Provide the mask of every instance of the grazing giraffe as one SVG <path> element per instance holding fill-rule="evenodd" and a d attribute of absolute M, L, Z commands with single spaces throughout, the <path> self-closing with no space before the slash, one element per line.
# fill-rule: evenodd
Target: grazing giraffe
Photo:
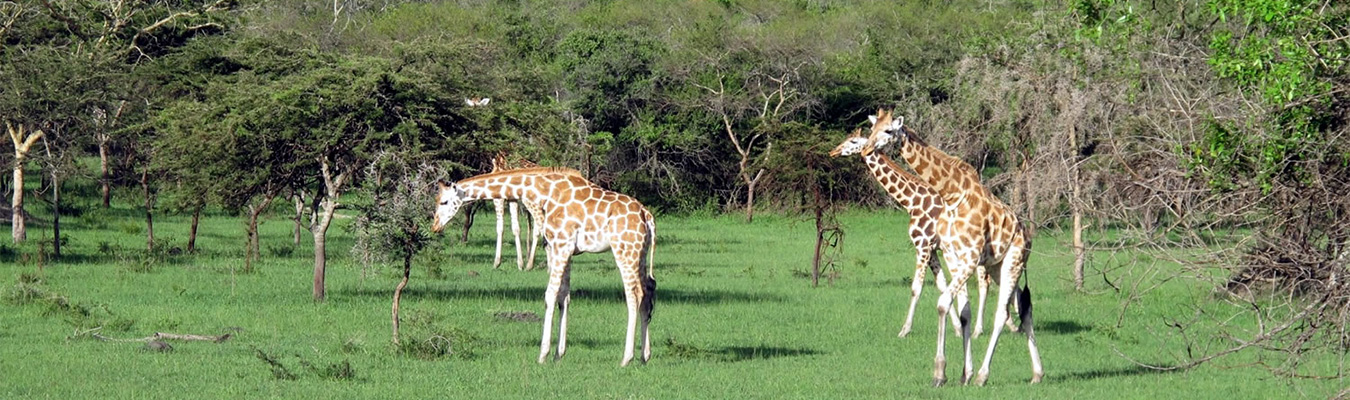
<path fill-rule="evenodd" d="M 555 309 L 561 299 L 561 316 L 558 329 L 557 357 L 562 357 L 566 349 L 567 316 L 570 303 L 570 259 L 573 254 L 611 251 L 622 277 L 629 316 L 622 367 L 633 359 L 635 334 L 639 320 L 641 324 L 642 362 L 649 361 L 651 354 L 649 324 L 655 300 L 656 282 L 651 273 L 652 252 L 655 246 L 655 225 L 653 215 L 634 198 L 593 185 L 574 170 L 562 168 L 532 168 L 490 173 L 467 178 L 451 184 L 440 182 L 432 230 L 439 233 L 465 202 L 487 199 L 520 200 L 536 204 L 541 212 L 540 224 L 547 243 L 547 254 L 550 276 L 545 296 L 546 312 L 544 320 L 539 362 L 544 363 L 550 350 Z"/>
<path fill-rule="evenodd" d="M 493 202 L 495 214 L 497 219 L 496 226 L 497 239 L 493 267 L 498 269 L 501 263 L 504 226 L 504 206 L 509 204 L 512 232 L 514 237 L 518 270 L 533 270 L 538 241 L 541 235 L 538 225 L 540 214 L 537 206 L 528 201 L 510 201 L 494 198 Z M 533 223 L 531 223 L 531 235 L 528 266 L 523 262 L 521 249 L 520 230 L 518 212 L 518 203 L 524 203 Z M 541 167 L 537 164 L 525 159 L 518 159 L 514 163 L 510 162 L 506 152 L 502 151 L 496 154 L 491 161 L 492 168 L 490 172 L 500 172 L 513 169 L 536 168 Z"/>
<path fill-rule="evenodd" d="M 877 115 L 869 117 L 873 125 L 870 137 L 863 151 L 865 157 L 875 150 L 899 141 L 901 154 L 920 177 L 939 190 L 947 207 L 943 217 L 944 223 L 940 238 L 944 261 L 952 274 L 950 284 L 938 300 L 938 332 L 933 384 L 938 385 L 945 383 L 945 326 L 943 322 L 955 296 L 957 309 L 963 323 L 968 321 L 969 308 L 965 284 L 975 266 L 984 265 L 999 283 L 993 326 L 998 327 L 1007 322 L 1009 317 L 1008 305 L 1016 291 L 1021 325 L 1027 337 L 1032 369 L 1032 383 L 1039 382 L 1044 375 L 1034 336 L 1031 298 L 1029 283 L 1020 291 L 1015 286 L 1025 270 L 1032 243 L 1025 229 L 1013 212 L 980 183 L 977 172 L 971 165 L 926 144 L 903 125 L 903 118 L 895 119 L 887 110 L 880 110 Z M 983 385 L 987 381 L 990 363 L 1002 329 L 995 328 L 991 334 L 984 359 L 975 380 L 975 385 Z M 967 383 L 972 371 L 969 328 L 961 329 L 965 360 L 961 383 Z"/>
<path fill-rule="evenodd" d="M 945 277 L 939 270 L 939 260 L 933 255 L 938 246 L 939 221 L 945 207 L 939 192 L 921 179 L 905 171 L 888 157 L 879 153 L 862 157 L 869 172 L 891 198 L 910 215 L 908 234 L 916 250 L 915 271 L 911 286 L 911 297 L 905 322 L 897 336 L 904 337 L 909 333 L 924 279 L 924 267 L 931 269 L 935 276 L 935 284 L 940 292 L 947 286 Z M 828 154 L 832 157 L 858 155 L 867 142 L 867 138 L 861 136 L 861 130 L 857 129 Z M 983 306 L 990 278 L 980 265 L 975 274 L 983 278 L 979 280 L 979 310 L 975 327 L 977 337 L 982 325 Z"/>

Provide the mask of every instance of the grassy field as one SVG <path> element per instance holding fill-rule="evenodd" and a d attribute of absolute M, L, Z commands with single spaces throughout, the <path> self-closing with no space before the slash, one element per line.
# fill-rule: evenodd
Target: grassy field
<path fill-rule="evenodd" d="M 1024 335 L 1004 334 L 988 387 L 929 387 L 933 353 L 935 290 L 928 284 L 910 337 L 896 338 L 907 304 L 913 252 L 903 234 L 904 214 L 894 211 L 850 211 L 839 218 L 847 233 L 832 283 L 811 288 L 808 277 L 814 224 L 767 214 L 746 225 L 740 217 L 659 217 L 655 273 L 660 285 L 653 325 L 653 361 L 620 369 L 625 312 L 612 256 L 578 255 L 574 267 L 569 354 L 558 363 L 536 364 L 541 324 L 529 317 L 541 313 L 546 272 L 491 268 L 491 215 L 481 216 L 468 245 L 441 236 L 442 246 L 418 260 L 404 304 L 404 336 L 412 345 L 396 349 L 390 342 L 390 299 L 399 272 L 390 267 L 361 268 L 347 252 L 352 242 L 345 218 L 330 233 L 329 301 L 318 305 L 310 300 L 311 249 L 307 235 L 299 246 L 290 245 L 290 222 L 276 215 L 263 225 L 263 260 L 257 273 L 240 274 L 244 226 L 240 218 L 213 214 L 204 221 L 197 255 L 144 256 L 143 220 L 134 210 L 113 208 L 62 219 L 69 239 L 63 261 L 37 263 L 31 245 L 5 247 L 0 285 L 0 398 L 871 398 L 1251 398 L 1324 397 L 1340 386 L 1338 382 L 1283 380 L 1259 368 L 1242 367 L 1244 356 L 1185 372 L 1160 373 L 1140 368 L 1115 354 L 1114 348 L 1143 361 L 1166 363 L 1185 345 L 1161 333 L 1165 321 L 1187 311 L 1177 305 L 1208 302 L 1212 291 L 1189 280 L 1171 280 L 1131 305 L 1119 329 L 1121 294 L 1075 294 L 1068 279 L 1071 260 L 1060 236 L 1041 232 L 1029 269 L 1035 296 L 1038 340 L 1047 373 L 1044 383 L 1031 385 Z M 172 352 L 147 351 L 140 342 L 98 341 L 76 334 L 101 325 L 101 336 L 134 339 L 158 332 L 235 335 L 225 342 L 172 342 Z M 183 246 L 187 234 L 185 217 L 159 216 L 155 233 L 165 247 Z M 949 378 L 960 376 L 960 340 L 948 339 Z M 975 340 L 977 369 L 988 333 Z M 50 234 L 40 225 L 30 230 L 32 240 Z"/>

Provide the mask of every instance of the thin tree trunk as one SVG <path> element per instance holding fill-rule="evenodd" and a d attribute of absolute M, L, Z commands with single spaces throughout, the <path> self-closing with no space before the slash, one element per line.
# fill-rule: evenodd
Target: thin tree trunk
<path fill-rule="evenodd" d="M 468 243 L 469 232 L 474 220 L 474 216 L 476 213 L 477 203 L 471 203 L 465 206 L 464 219 L 464 223 L 460 241 L 462 243 Z"/>
<path fill-rule="evenodd" d="M 249 204 L 249 216 L 247 229 L 247 237 L 245 267 L 245 271 L 252 272 L 254 264 L 260 259 L 259 230 L 258 232 L 259 218 L 260 214 L 269 206 L 271 201 L 275 198 L 274 194 L 268 193 L 260 204 L 255 205 Z"/>
<path fill-rule="evenodd" d="M 199 204 L 194 207 L 190 228 L 189 237 L 187 245 L 187 252 L 191 254 L 196 254 L 195 242 L 197 238 L 198 228 L 203 205 Z"/>
<path fill-rule="evenodd" d="M 1076 130 L 1071 127 L 1069 132 L 1071 152 L 1076 156 L 1069 157 L 1072 162 L 1069 166 L 1069 175 L 1071 190 L 1070 206 L 1072 217 L 1073 245 L 1075 258 L 1073 269 L 1074 286 L 1077 291 L 1082 291 L 1084 283 L 1085 249 L 1083 241 L 1082 207 L 1080 203 L 1081 187 L 1078 168 L 1077 155 L 1079 150 Z"/>
<path fill-rule="evenodd" d="M 59 259 L 61 256 L 60 211 L 60 180 L 54 167 L 51 172 L 52 185 L 51 189 L 52 197 L 52 209 L 53 247 L 52 259 Z"/>
<path fill-rule="evenodd" d="M 820 273 L 820 263 L 823 245 L 825 241 L 824 234 L 824 221 L 823 208 L 821 205 L 821 196 L 820 189 L 817 185 L 813 191 L 815 203 L 816 241 L 813 260 L 812 279 L 812 287 L 818 287 L 818 280 Z"/>
<path fill-rule="evenodd" d="M 101 138 L 99 142 L 100 168 L 101 174 L 102 196 L 102 206 L 106 209 L 110 208 L 111 189 L 110 180 L 109 154 L 108 143 L 106 139 Z"/>
<path fill-rule="evenodd" d="M 294 218 L 293 237 L 293 244 L 297 246 L 300 244 L 301 238 L 302 224 L 304 205 L 302 198 L 299 194 L 293 194 L 292 196 L 296 213 Z"/>
<path fill-rule="evenodd" d="M 154 240 L 153 209 L 154 200 L 150 189 L 148 172 L 143 170 L 140 182 L 143 190 L 145 213 L 147 232 L 147 251 L 154 251 Z"/>
<path fill-rule="evenodd" d="M 394 292 L 392 304 L 392 340 L 395 345 L 399 345 L 399 306 L 402 292 L 406 287 L 409 280 L 411 265 L 411 256 L 404 256 L 404 267 L 402 279 Z"/>

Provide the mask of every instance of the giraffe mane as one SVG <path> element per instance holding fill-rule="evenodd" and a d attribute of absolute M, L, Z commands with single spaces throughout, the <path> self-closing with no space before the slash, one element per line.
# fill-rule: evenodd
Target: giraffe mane
<path fill-rule="evenodd" d="M 483 174 L 464 179 L 463 181 L 469 181 L 509 176 L 513 176 L 535 174 L 550 174 L 548 173 L 567 175 L 585 178 L 580 172 L 574 169 L 565 167 L 535 167 L 533 168 L 525 168 L 508 170 Z"/>

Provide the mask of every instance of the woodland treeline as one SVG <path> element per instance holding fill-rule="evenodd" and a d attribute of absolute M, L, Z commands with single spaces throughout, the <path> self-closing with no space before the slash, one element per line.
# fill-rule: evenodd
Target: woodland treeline
<path fill-rule="evenodd" d="M 1130 291 L 1113 255 L 1134 250 L 1176 255 L 1175 249 L 1206 249 L 1206 257 L 1180 259 L 1195 268 L 1230 270 L 1217 285 L 1250 299 L 1253 287 L 1298 292 L 1306 299 L 1279 315 L 1346 322 L 1346 245 L 1350 237 L 1350 146 L 1346 139 L 1350 100 L 1350 4 L 1328 0 L 1058 1 L 1011 0 L 891 2 L 878 0 L 436 1 L 389 0 L 281 1 L 0 0 L 0 114 L 14 145 L 0 157 L 16 170 L 2 188 L 13 198 L 14 241 L 22 241 L 22 168 L 38 172 L 41 187 L 25 195 L 45 199 L 26 207 L 48 207 L 57 238 L 61 214 L 108 206 L 111 193 L 123 193 L 145 209 L 147 247 L 153 248 L 153 217 L 160 213 L 199 215 L 206 206 L 236 211 L 250 222 L 250 261 L 257 258 L 256 220 L 274 203 L 294 204 L 316 240 L 316 298 L 322 298 L 323 238 L 341 195 L 360 192 L 367 201 L 395 190 L 419 190 L 388 171 L 436 171 L 450 180 L 484 172 L 498 151 L 546 165 L 574 167 L 603 186 L 632 195 L 663 215 L 703 212 L 810 212 L 852 205 L 887 206 L 857 160 L 830 160 L 825 153 L 879 108 L 891 108 L 930 143 L 977 166 L 987 184 L 1033 228 L 1071 231 L 1077 260 L 1072 278 L 1078 288 L 1095 278 L 1105 290 Z M 1293 323 L 1284 330 L 1242 334 L 1244 348 L 1305 337 L 1350 344 L 1342 330 Z M 103 192 L 62 200 L 62 182 L 88 173 L 94 158 Z M 491 97 L 483 107 L 465 100 Z"/>

